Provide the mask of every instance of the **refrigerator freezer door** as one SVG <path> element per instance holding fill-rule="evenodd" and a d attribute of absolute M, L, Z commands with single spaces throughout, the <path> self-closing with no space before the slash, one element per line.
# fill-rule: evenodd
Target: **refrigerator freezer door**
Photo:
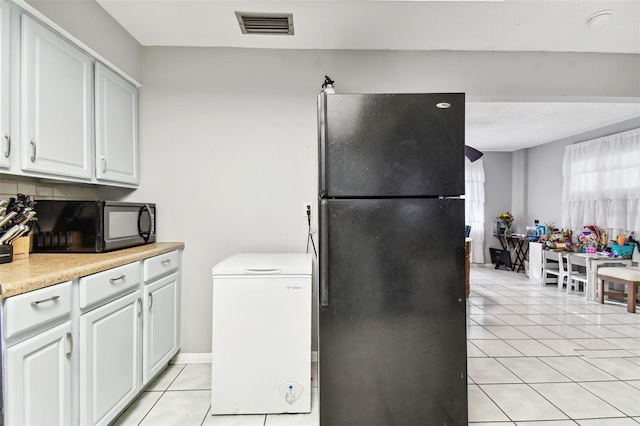
<path fill-rule="evenodd" d="M 320 196 L 329 198 L 460 195 L 464 193 L 464 154 L 465 100 L 464 94 L 319 94 L 319 143 Z"/>
<path fill-rule="evenodd" d="M 321 200 L 321 220 L 326 231 L 321 237 L 321 278 L 326 284 L 319 297 L 327 296 L 327 305 L 320 308 L 319 352 L 321 417 L 322 425 L 365 425 L 369 426 L 408 425 L 463 425 L 467 423 L 464 238 L 464 201 L 457 199 L 360 199 L 356 200 Z"/>

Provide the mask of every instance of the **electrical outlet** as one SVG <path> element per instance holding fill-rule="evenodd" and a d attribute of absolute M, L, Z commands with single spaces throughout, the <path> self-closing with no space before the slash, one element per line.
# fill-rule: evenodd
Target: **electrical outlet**
<path fill-rule="evenodd" d="M 310 202 L 305 202 L 304 205 L 304 216 L 305 218 L 308 216 L 312 216 L 312 206 Z"/>

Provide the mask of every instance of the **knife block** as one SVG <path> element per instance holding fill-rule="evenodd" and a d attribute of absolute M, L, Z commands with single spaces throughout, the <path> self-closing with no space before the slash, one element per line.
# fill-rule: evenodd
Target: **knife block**
<path fill-rule="evenodd" d="M 13 259 L 16 260 L 25 259 L 29 257 L 30 247 L 30 240 L 31 240 L 29 236 L 23 237 L 18 238 L 12 243 L 13 247 Z"/>

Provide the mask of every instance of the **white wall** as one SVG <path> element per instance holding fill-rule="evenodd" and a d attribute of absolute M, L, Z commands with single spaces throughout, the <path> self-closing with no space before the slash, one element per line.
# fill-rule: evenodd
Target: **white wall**
<path fill-rule="evenodd" d="M 143 86 L 140 101 L 141 184 L 137 191 L 119 196 L 132 200 L 157 202 L 160 241 L 185 241 L 183 293 L 183 352 L 209 352 L 211 340 L 211 267 L 233 252 L 304 251 L 306 239 L 306 224 L 301 205 L 306 201 L 314 201 L 315 216 L 317 154 L 316 95 L 326 74 L 335 79 L 338 92 L 427 92 L 450 91 L 465 92 L 470 96 L 526 97 L 557 96 L 560 90 L 570 96 L 636 96 L 636 90 L 626 90 L 638 78 L 623 70 L 640 63 L 637 58 L 626 55 L 601 55 L 524 53 L 323 51 L 267 50 L 216 48 L 144 48 Z M 511 153 L 490 153 L 485 156 L 489 184 L 493 179 L 505 188 L 487 194 L 487 224 L 493 215 L 511 208 Z M 618 68 L 622 70 L 619 79 L 607 78 Z M 487 241 L 494 239 L 489 228 Z"/>
<path fill-rule="evenodd" d="M 486 152 L 482 158 L 484 163 L 485 173 L 485 263 L 490 263 L 491 259 L 489 249 L 490 247 L 497 248 L 502 248 L 499 241 L 493 234 L 493 224 L 498 214 L 508 211 L 512 211 L 512 169 L 511 165 L 513 156 L 511 152 Z"/>
<path fill-rule="evenodd" d="M 118 67 L 141 84 L 142 72 L 142 46 L 95 1 L 41 0 L 26 0 L 28 4 L 32 6 L 81 41 Z"/>
<path fill-rule="evenodd" d="M 510 211 L 514 217 L 514 221 L 512 231 L 516 233 L 525 233 L 527 224 L 527 201 L 526 191 L 527 169 L 527 150 L 522 149 L 512 153 L 512 184 L 511 193 L 512 205 Z"/>

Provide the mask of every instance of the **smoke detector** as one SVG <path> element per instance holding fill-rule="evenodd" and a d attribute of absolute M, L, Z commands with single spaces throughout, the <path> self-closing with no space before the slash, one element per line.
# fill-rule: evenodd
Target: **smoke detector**
<path fill-rule="evenodd" d="M 613 10 L 602 10 L 591 15 L 586 19 L 586 23 L 592 28 L 595 28 L 603 26 L 609 23 L 613 14 Z"/>
<path fill-rule="evenodd" d="M 293 35 L 294 31 L 292 14 L 272 13 L 258 13 L 240 12 L 236 11 L 235 14 L 243 34 L 281 35 Z"/>

